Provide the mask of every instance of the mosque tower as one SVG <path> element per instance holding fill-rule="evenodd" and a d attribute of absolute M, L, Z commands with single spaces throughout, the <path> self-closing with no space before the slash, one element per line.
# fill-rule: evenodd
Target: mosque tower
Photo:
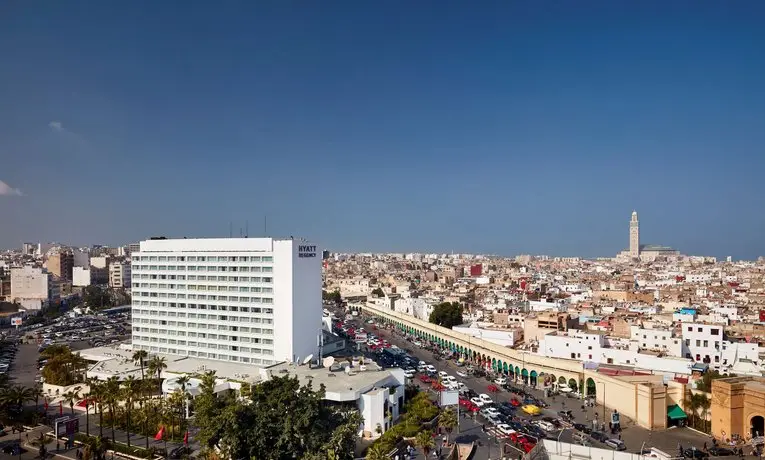
<path fill-rule="evenodd" d="M 629 238 L 630 243 L 629 248 L 629 253 L 631 257 L 639 257 L 640 250 L 639 227 L 638 215 L 636 211 L 633 211 L 631 217 L 630 223 Z"/>

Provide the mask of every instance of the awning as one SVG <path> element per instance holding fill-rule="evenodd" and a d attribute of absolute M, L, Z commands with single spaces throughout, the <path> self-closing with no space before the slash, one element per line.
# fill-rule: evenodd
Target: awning
<path fill-rule="evenodd" d="M 667 415 L 669 419 L 673 420 L 677 420 L 686 419 L 687 417 L 686 413 L 682 409 L 679 405 L 673 405 L 668 407 Z"/>

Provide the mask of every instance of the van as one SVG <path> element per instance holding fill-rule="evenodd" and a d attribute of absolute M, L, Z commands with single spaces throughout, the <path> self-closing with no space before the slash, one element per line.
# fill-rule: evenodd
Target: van
<path fill-rule="evenodd" d="M 538 426 L 538 427 L 545 431 L 550 432 L 555 431 L 555 426 L 551 423 L 547 421 L 541 420 L 539 420 L 534 423 Z"/>

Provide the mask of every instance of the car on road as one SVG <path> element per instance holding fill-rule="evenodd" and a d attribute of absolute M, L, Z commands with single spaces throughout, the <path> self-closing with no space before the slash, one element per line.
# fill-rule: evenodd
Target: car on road
<path fill-rule="evenodd" d="M 507 383 L 507 378 L 503 376 L 500 376 L 494 380 L 494 383 L 498 385 L 503 385 Z"/>
<path fill-rule="evenodd" d="M 530 415 L 538 415 L 541 413 L 541 409 L 537 406 L 531 404 L 527 404 L 522 407 L 523 412 L 524 412 Z"/>
<path fill-rule="evenodd" d="M 467 378 L 467 373 L 466 373 L 463 371 L 459 370 L 456 372 L 457 376 L 464 378 Z"/>
<path fill-rule="evenodd" d="M 499 423 L 501 424 L 496 425 L 497 430 L 502 434 L 508 436 L 509 436 L 516 432 L 516 431 L 512 429 L 512 427 L 507 424 L 503 423 Z"/>
<path fill-rule="evenodd" d="M 590 437 L 595 440 L 601 442 L 605 443 L 609 438 L 608 437 L 605 433 L 598 431 L 593 431 L 590 433 Z"/>
<path fill-rule="evenodd" d="M 736 455 L 732 449 L 725 448 L 719 447 L 712 447 L 708 449 L 710 455 L 713 456 L 732 456 Z"/>
<path fill-rule="evenodd" d="M 618 439 L 607 439 L 604 443 L 604 444 L 613 449 L 619 451 L 624 451 L 626 450 L 626 446 L 622 440 Z"/>
<path fill-rule="evenodd" d="M 587 434 L 591 433 L 592 429 L 588 425 L 580 423 L 574 423 L 573 426 L 575 429 L 579 431 Z"/>
<path fill-rule="evenodd" d="M 490 397 L 486 394 L 479 394 L 478 397 L 484 404 L 492 404 L 493 402 L 492 398 Z"/>
<path fill-rule="evenodd" d="M 470 398 L 470 402 L 476 406 L 478 407 L 482 407 L 487 403 L 485 403 L 478 397 L 472 397 L 474 398 Z"/>

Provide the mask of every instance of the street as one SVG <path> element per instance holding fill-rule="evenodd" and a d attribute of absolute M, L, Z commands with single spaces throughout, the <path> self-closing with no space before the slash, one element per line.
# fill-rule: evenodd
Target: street
<path fill-rule="evenodd" d="M 621 421 L 622 430 L 621 437 L 627 447 L 628 452 L 637 452 L 654 446 L 671 455 L 676 455 L 679 443 L 685 448 L 694 446 L 700 450 L 705 443 L 711 444 L 711 438 L 688 428 L 676 428 L 660 431 L 651 431 L 635 425 L 632 421 L 622 416 Z M 574 422 L 591 424 L 596 413 L 602 422 L 604 412 L 602 406 L 583 408 L 581 399 L 558 396 L 545 399 L 542 391 L 526 386 L 525 390 L 550 405 L 543 410 L 543 415 L 559 418 L 558 411 L 571 410 L 574 415 Z M 475 459 L 495 458 L 499 448 L 497 439 L 487 423 L 487 434 L 481 429 L 482 417 L 477 415 L 478 420 L 474 422 L 461 416 L 462 431 L 455 439 L 480 443 Z M 458 367 L 452 360 L 435 360 L 433 353 L 416 346 L 397 333 L 380 327 L 374 332 L 391 343 L 405 350 L 418 359 L 433 365 L 439 371 L 444 371 L 455 377 Z M 491 383 L 485 379 L 469 375 L 464 378 L 458 377 L 466 386 L 477 393 L 488 393 L 487 386 Z M 565 428 L 561 431 L 551 432 L 548 437 L 566 442 L 572 442 L 572 435 L 577 431 L 572 428 Z M 505 390 L 490 395 L 495 401 L 502 402 L 510 401 L 512 395 Z M 508 444 L 506 452 L 514 457 L 521 452 Z M 593 446 L 608 449 L 604 444 L 591 440 Z M 518 410 L 518 417 L 529 419 L 533 418 Z"/>

